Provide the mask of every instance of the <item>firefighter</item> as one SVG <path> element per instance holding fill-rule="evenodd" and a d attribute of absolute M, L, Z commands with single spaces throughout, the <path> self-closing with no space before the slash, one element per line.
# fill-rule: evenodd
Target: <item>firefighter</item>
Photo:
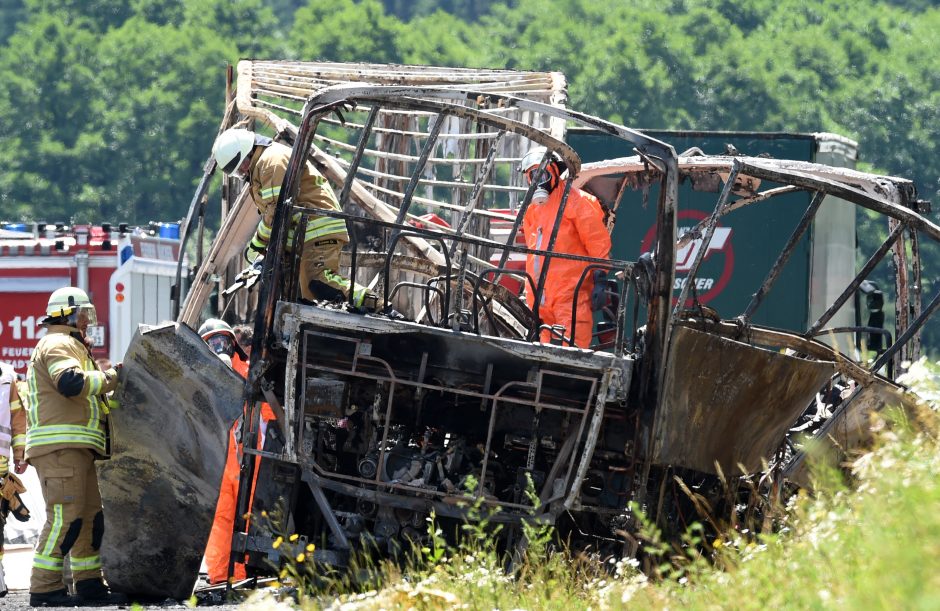
<path fill-rule="evenodd" d="M 577 346 L 586 348 L 592 343 L 593 311 L 602 307 L 603 287 L 606 282 L 606 272 L 599 270 L 583 281 L 579 294 L 575 297 L 576 286 L 589 263 L 561 258 L 551 258 L 539 308 L 539 316 L 543 324 L 555 327 Z M 523 229 L 527 247 L 531 249 L 546 250 L 555 224 L 567 178 L 563 176 L 567 169 L 562 159 L 554 153 L 540 176 L 535 176 L 546 153 L 546 147 L 535 147 L 524 156 L 519 167 L 530 185 L 534 180 L 537 184 L 523 220 Z M 604 220 L 604 212 L 597 198 L 577 188 L 571 188 L 554 245 L 554 252 L 605 259 L 609 257 L 611 242 Z M 544 257 L 528 254 L 525 270 L 536 284 L 539 279 Z M 560 338 L 544 328 L 539 336 L 543 343 L 559 342 Z M 526 298 L 530 307 L 534 307 L 534 288 L 526 284 Z M 576 303 L 577 312 L 576 329 L 571 333 L 572 310 Z"/>
<path fill-rule="evenodd" d="M 242 348 L 236 338 L 233 328 L 223 320 L 215 318 L 209 318 L 202 324 L 197 332 L 201 337 L 217 355 L 226 355 L 234 370 L 244 377 L 247 377 L 248 358 L 246 353 Z"/>
<path fill-rule="evenodd" d="M 54 290 L 49 299 L 43 323 L 47 330 L 32 354 L 28 369 L 26 460 L 37 469 L 46 506 L 46 520 L 34 552 L 30 589 L 30 606 L 64 606 L 127 603 L 126 597 L 109 591 L 102 578 L 100 551 L 104 527 L 104 519 L 94 460 L 108 456 L 108 402 L 105 395 L 117 387 L 119 365 L 102 372 L 94 362 L 86 341 L 86 328 L 97 323 L 95 308 L 84 291 L 73 286 Z M 69 557 L 75 596 L 69 596 L 63 577 L 64 556 Z"/>
<path fill-rule="evenodd" d="M 291 148 L 244 129 L 232 128 L 222 133 L 215 141 L 213 152 L 219 167 L 227 174 L 249 182 L 251 196 L 262 217 L 249 244 L 250 249 L 262 254 L 266 251 L 271 234 L 276 205 L 291 153 Z M 303 245 L 299 273 L 302 299 L 309 300 L 346 301 L 351 287 L 350 281 L 339 273 L 340 252 L 349 240 L 345 220 L 324 216 L 313 216 L 308 219 L 304 235 L 300 241 Z M 331 187 L 310 161 L 306 159 L 295 205 L 303 208 L 339 211 L 340 207 Z M 375 311 L 377 302 L 376 295 L 356 283 L 353 292 L 353 304 L 364 310 Z M 293 235 L 301 216 L 297 212 L 292 216 L 287 244 L 293 243 Z"/>
<path fill-rule="evenodd" d="M 242 445 L 240 440 L 242 421 L 241 416 L 230 429 L 226 461 L 220 487 L 216 511 L 205 552 L 209 584 L 221 583 L 227 580 L 234 525 L 241 466 Z M 229 359 L 227 363 L 243 377 L 247 377 L 248 356 L 236 338 L 234 330 L 221 319 L 208 319 L 200 326 L 198 333 L 220 358 L 225 357 Z M 262 403 L 261 432 L 258 446 L 263 448 L 263 440 L 267 425 L 274 417 L 273 411 L 267 403 Z M 244 563 L 236 561 L 232 578 L 236 581 L 245 579 L 247 575 Z M 255 468 L 255 482 L 258 474 L 257 462 Z"/>
<path fill-rule="evenodd" d="M 28 513 L 22 505 L 19 495 L 26 490 L 17 477 L 9 472 L 9 456 L 12 448 L 14 471 L 18 474 L 25 472 L 27 465 L 24 459 L 26 424 L 26 417 L 20 401 L 17 383 L 17 375 L 13 367 L 7 363 L 0 361 L 0 477 L 3 481 L 0 491 L 5 502 L 0 501 L 0 573 L 0 598 L 8 594 L 2 565 L 3 551 L 3 528 L 11 509 L 18 520 L 28 519 Z"/>

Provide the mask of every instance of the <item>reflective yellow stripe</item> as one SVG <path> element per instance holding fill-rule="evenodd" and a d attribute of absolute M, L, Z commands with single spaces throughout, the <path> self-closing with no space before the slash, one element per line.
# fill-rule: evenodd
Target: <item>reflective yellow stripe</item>
<path fill-rule="evenodd" d="M 91 429 L 78 425 L 46 425 L 31 427 L 27 430 L 26 440 L 27 448 L 65 443 L 75 443 L 93 447 L 103 453 L 106 449 L 104 432 L 97 429 Z"/>
<path fill-rule="evenodd" d="M 29 390 L 29 398 L 27 404 L 27 411 L 28 427 L 34 427 L 38 422 L 38 391 L 35 372 L 32 363 L 31 363 L 28 369 L 27 376 L 27 382 Z"/>
<path fill-rule="evenodd" d="M 58 560 L 61 569 L 62 560 L 54 558 L 50 556 L 55 547 L 60 535 L 62 526 L 62 511 L 63 509 L 61 504 L 54 504 L 53 509 L 53 519 L 49 534 L 41 553 L 45 557 L 53 561 Z M 34 557 L 40 555 L 36 554 Z"/>
<path fill-rule="evenodd" d="M 33 557 L 32 567 L 57 572 L 62 572 L 64 561 L 60 558 L 55 558 L 47 555 L 35 553 Z"/>
<path fill-rule="evenodd" d="M 17 399 L 10 402 L 10 407 L 11 411 L 15 411 L 22 408 L 21 400 Z"/>
<path fill-rule="evenodd" d="M 267 244 L 267 239 L 263 239 L 256 234 L 253 237 L 251 241 L 251 245 L 260 248 L 265 248 Z"/>
<path fill-rule="evenodd" d="M 272 228 L 266 225 L 266 224 L 263 220 L 258 224 L 256 232 L 256 236 L 266 241 L 270 238 Z"/>
<path fill-rule="evenodd" d="M 280 186 L 276 186 L 265 189 L 260 189 L 260 195 L 262 199 L 274 198 L 278 196 L 281 188 Z"/>
<path fill-rule="evenodd" d="M 350 281 L 344 277 L 337 274 L 328 269 L 323 272 L 326 279 L 332 282 L 341 286 L 344 290 L 348 290 L 350 286 Z"/>
<path fill-rule="evenodd" d="M 344 219 L 336 219 L 328 217 L 325 217 L 308 222 L 304 236 L 304 243 L 309 242 L 323 236 L 331 234 L 346 232 L 346 225 Z"/>
<path fill-rule="evenodd" d="M 89 371 L 84 374 L 88 388 L 88 395 L 95 395 L 100 394 L 102 388 L 105 380 L 105 376 L 102 372 L 94 371 Z"/>
<path fill-rule="evenodd" d="M 12 445 L 15 447 L 24 446 L 26 442 L 26 434 L 18 434 L 13 437 L 12 441 Z"/>
<path fill-rule="evenodd" d="M 49 364 L 48 370 L 49 374 L 54 377 L 57 373 L 74 367 L 81 369 L 81 363 L 77 359 L 71 358 L 65 358 Z"/>
<path fill-rule="evenodd" d="M 344 293 L 348 293 L 351 284 L 348 279 L 329 270 L 324 270 L 324 277 L 329 281 L 342 287 Z M 366 288 L 356 284 L 353 290 L 353 304 L 358 307 L 362 305 L 368 292 Z"/>
<path fill-rule="evenodd" d="M 73 571 L 84 571 L 102 568 L 100 554 L 88 557 L 78 557 L 70 556 L 70 566 Z"/>

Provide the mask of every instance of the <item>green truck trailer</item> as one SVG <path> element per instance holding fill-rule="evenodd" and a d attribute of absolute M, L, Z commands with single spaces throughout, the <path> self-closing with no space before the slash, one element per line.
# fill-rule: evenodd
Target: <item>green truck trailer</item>
<path fill-rule="evenodd" d="M 699 303 L 717 311 L 725 319 L 743 311 L 802 217 L 813 194 L 808 191 L 796 191 L 776 198 L 772 206 L 755 206 L 718 222 L 693 288 Z M 802 237 L 764 304 L 754 317 L 755 323 L 785 329 L 805 328 L 822 314 L 855 275 L 856 231 L 855 207 L 827 196 L 807 233 Z M 644 134 L 672 144 L 680 156 L 740 154 L 812 162 L 838 167 L 856 167 L 858 143 L 832 133 L 772 133 L 645 130 Z M 631 260 L 652 249 L 656 215 L 657 184 L 647 189 L 626 189 L 616 212 L 616 220 L 612 233 L 612 258 Z M 684 182 L 680 186 L 678 222 L 680 236 L 712 213 L 722 182 Z M 634 155 L 623 140 L 589 129 L 570 129 L 566 139 L 587 163 Z M 677 298 L 702 240 L 697 238 L 677 253 L 675 292 Z M 835 326 L 855 326 L 856 306 L 850 301 L 831 322 Z"/>

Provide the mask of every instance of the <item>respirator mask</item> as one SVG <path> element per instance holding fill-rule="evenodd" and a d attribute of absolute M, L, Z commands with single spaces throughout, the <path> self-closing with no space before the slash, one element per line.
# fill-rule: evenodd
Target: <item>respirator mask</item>
<path fill-rule="evenodd" d="M 531 202 L 534 204 L 541 204 L 548 200 L 552 187 L 552 176 L 548 169 L 542 170 L 540 173 L 538 167 L 535 167 L 526 172 L 526 177 L 529 183 L 536 182 L 536 187 L 533 193 Z"/>

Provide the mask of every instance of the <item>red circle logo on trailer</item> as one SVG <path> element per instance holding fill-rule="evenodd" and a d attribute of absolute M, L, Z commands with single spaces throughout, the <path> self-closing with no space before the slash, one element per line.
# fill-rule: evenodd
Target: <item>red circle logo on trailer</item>
<path fill-rule="evenodd" d="M 732 231 L 731 227 L 723 227 L 719 224 L 715 228 L 712 237 L 704 254 L 695 283 L 694 289 L 698 294 L 698 303 L 707 304 L 721 293 L 731 278 L 734 265 L 734 256 L 731 239 Z M 679 292 L 687 281 L 687 274 L 702 247 L 703 239 L 699 238 L 692 241 L 676 253 L 676 276 L 673 290 Z M 677 213 L 677 232 L 680 236 L 691 230 L 702 220 L 708 217 L 707 213 L 696 210 L 684 210 Z M 655 223 L 646 233 L 642 242 L 640 252 L 647 252 L 651 250 L 655 234 Z M 692 300 L 688 299 L 685 307 L 692 306 Z M 719 272 L 718 260 L 720 256 L 722 264 Z M 673 304 L 677 301 L 678 295 L 674 295 Z"/>

